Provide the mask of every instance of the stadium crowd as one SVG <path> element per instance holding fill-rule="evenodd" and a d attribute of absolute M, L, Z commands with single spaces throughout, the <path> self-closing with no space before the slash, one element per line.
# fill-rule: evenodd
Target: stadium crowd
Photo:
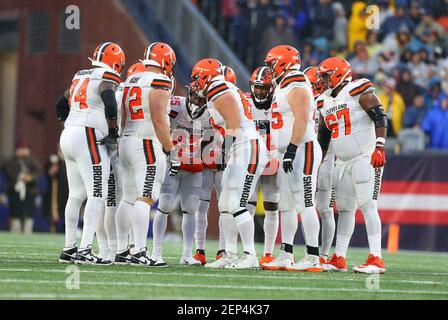
<path fill-rule="evenodd" d="M 376 1 L 290 0 L 196 0 L 195 3 L 250 70 L 254 69 L 261 63 L 265 49 L 281 44 L 289 44 L 300 48 L 303 68 L 315 65 L 328 56 L 338 56 L 346 59 L 350 62 L 355 78 L 367 77 L 376 84 L 377 91 L 386 110 L 390 126 L 388 148 L 395 150 L 420 150 L 426 148 L 448 150 L 448 0 L 380 0 Z M 375 9 L 379 10 L 379 17 L 372 17 Z M 377 8 L 367 7 L 371 4 L 375 4 Z"/>

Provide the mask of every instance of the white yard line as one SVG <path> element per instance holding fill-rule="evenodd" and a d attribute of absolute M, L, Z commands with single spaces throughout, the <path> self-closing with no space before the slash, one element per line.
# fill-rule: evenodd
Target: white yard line
<path fill-rule="evenodd" d="M 265 279 L 288 280 L 310 280 L 337 281 L 364 282 L 367 280 L 361 274 L 359 278 L 352 278 L 340 277 L 335 273 L 333 273 L 334 278 L 321 277 L 305 273 L 298 273 L 294 276 L 286 275 L 282 276 L 278 275 L 268 274 L 274 272 L 262 271 L 256 272 L 252 275 L 247 275 L 237 274 L 238 271 L 219 272 L 207 273 L 184 273 L 172 272 L 132 271 L 118 271 L 106 270 L 107 266 L 97 266 L 102 270 L 80 270 L 81 273 L 102 274 L 142 275 L 145 276 L 151 275 L 160 276 L 183 277 L 187 276 L 196 277 L 225 278 L 248 279 Z M 409 283 L 423 285 L 436 285 L 447 286 L 448 282 L 434 281 L 404 280 L 379 279 L 385 283 Z M 20 272 L 65 273 L 65 269 L 47 269 L 3 268 L 0 271 L 7 272 Z M 135 268 L 137 267 L 129 266 L 129 268 Z M 137 268 L 142 270 L 143 267 Z"/>
<path fill-rule="evenodd" d="M 248 285 L 242 285 L 196 284 L 177 284 L 154 282 L 135 283 L 123 282 L 84 281 L 81 280 L 80 285 L 85 286 L 85 285 L 98 286 L 104 285 L 108 286 L 129 287 L 148 287 L 171 288 L 194 288 L 217 289 L 242 290 L 264 290 L 287 291 L 312 291 L 335 292 L 352 292 L 369 293 L 373 294 L 378 293 L 413 294 L 443 295 L 448 297 L 448 291 L 437 291 L 415 290 L 405 290 L 383 289 L 374 290 L 351 288 L 327 288 L 305 287 L 264 286 Z M 43 280 L 29 280 L 13 278 L 8 279 L 0 279 L 0 283 L 52 284 L 52 285 L 57 284 L 65 285 L 65 281 Z"/>

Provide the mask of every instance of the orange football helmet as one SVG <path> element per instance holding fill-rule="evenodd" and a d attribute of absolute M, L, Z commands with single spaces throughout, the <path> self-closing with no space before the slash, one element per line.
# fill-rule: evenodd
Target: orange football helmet
<path fill-rule="evenodd" d="M 270 68 L 264 66 L 258 68 L 254 70 L 249 81 L 251 95 L 253 99 L 256 103 L 265 103 L 272 99 L 274 91 L 273 77 Z"/>
<path fill-rule="evenodd" d="M 301 60 L 299 51 L 295 48 L 291 46 L 287 45 L 279 45 L 269 50 L 266 56 L 265 60 L 265 64 L 271 69 L 273 76 L 276 80 L 282 76 L 287 70 L 292 69 L 300 69 Z"/>
<path fill-rule="evenodd" d="M 317 72 L 317 76 L 319 77 L 323 92 L 329 89 L 333 89 L 340 85 L 344 81 L 352 81 L 352 73 L 350 64 L 345 60 L 341 58 L 337 57 L 331 57 L 324 60 L 319 64 Z"/>
<path fill-rule="evenodd" d="M 233 69 L 227 66 L 224 66 L 223 69 L 223 74 L 225 78 L 225 80 L 234 84 L 237 82 L 236 75 Z"/>
<path fill-rule="evenodd" d="M 207 58 L 198 61 L 194 66 L 192 71 L 190 87 L 193 93 L 198 94 L 200 97 L 204 97 L 207 89 L 213 79 L 220 76 L 224 79 L 222 72 L 223 72 L 222 63 L 215 59 L 211 58 Z"/>
<path fill-rule="evenodd" d="M 320 81 L 320 80 L 317 75 L 317 70 L 319 69 L 315 66 L 310 66 L 312 67 L 309 67 L 304 70 L 304 74 L 306 75 L 309 80 L 311 84 L 313 89 L 313 93 L 314 97 L 316 97 L 322 93 L 322 87 Z"/>
<path fill-rule="evenodd" d="M 127 76 L 128 78 L 134 74 L 137 73 L 143 72 L 145 71 L 145 67 L 143 63 L 142 62 L 139 62 L 135 63 L 131 66 L 128 68 L 127 72 Z"/>
<path fill-rule="evenodd" d="M 123 51 L 119 45 L 112 42 L 106 42 L 99 45 L 94 51 L 93 58 L 89 58 L 91 61 L 93 66 L 103 67 L 110 68 L 120 73 L 125 65 L 125 55 Z"/>
<path fill-rule="evenodd" d="M 167 44 L 162 42 L 154 42 L 149 45 L 146 49 L 144 55 L 144 59 L 140 61 L 146 66 L 151 66 L 160 67 L 165 75 L 172 77 L 173 75 L 174 68 L 176 64 L 176 57 L 175 53 L 171 47 Z"/>

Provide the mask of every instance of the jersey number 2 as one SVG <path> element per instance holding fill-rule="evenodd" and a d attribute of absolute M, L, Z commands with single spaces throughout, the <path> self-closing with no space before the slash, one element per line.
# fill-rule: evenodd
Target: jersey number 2
<path fill-rule="evenodd" d="M 144 114 L 142 108 L 142 103 L 141 99 L 142 91 L 140 87 L 125 87 L 124 89 L 122 101 L 122 106 L 125 110 L 126 106 L 126 100 L 129 108 L 129 112 L 132 120 L 135 120 L 144 119 Z M 128 96 L 129 93 L 129 98 Z"/>

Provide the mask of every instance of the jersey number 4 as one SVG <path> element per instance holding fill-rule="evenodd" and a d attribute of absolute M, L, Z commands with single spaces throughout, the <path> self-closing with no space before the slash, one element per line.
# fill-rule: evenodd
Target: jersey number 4
<path fill-rule="evenodd" d="M 127 104 L 129 111 L 131 119 L 131 120 L 135 120 L 144 119 L 144 114 L 142 108 L 142 101 L 141 99 L 142 91 L 140 87 L 125 87 L 124 89 L 122 101 L 122 108 L 125 109 Z"/>
<path fill-rule="evenodd" d="M 339 120 L 343 118 L 344 120 L 345 134 L 347 136 L 351 134 L 351 123 L 349 110 L 350 109 L 347 108 L 336 111 L 336 116 L 333 114 L 329 114 L 326 118 L 327 127 L 332 131 L 332 138 L 337 138 L 339 135 L 339 127 L 338 120 Z"/>
<path fill-rule="evenodd" d="M 87 78 L 80 84 L 82 85 L 78 86 L 80 79 L 75 79 L 72 81 L 72 85 L 70 91 L 70 97 L 69 101 L 72 102 L 72 101 L 73 94 L 75 90 L 76 88 L 76 93 L 74 97 L 74 101 L 75 103 L 79 103 L 79 109 L 87 109 L 88 107 L 87 102 L 86 104 L 87 96 L 87 89 L 89 82 L 89 78 Z"/>

